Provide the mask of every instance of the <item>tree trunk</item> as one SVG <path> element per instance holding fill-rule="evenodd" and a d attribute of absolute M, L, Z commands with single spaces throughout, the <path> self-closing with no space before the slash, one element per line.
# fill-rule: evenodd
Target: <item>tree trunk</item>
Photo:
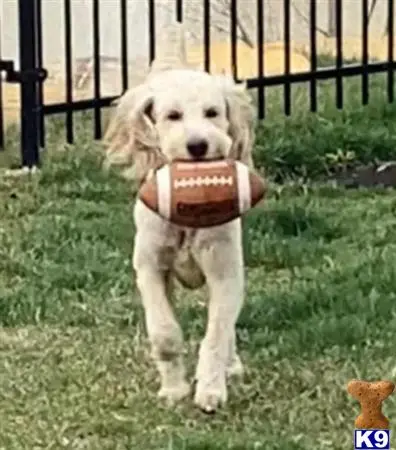
<path fill-rule="evenodd" d="M 334 37 L 336 32 L 335 15 L 335 1 L 333 0 L 328 0 L 328 34 L 329 36 Z"/>

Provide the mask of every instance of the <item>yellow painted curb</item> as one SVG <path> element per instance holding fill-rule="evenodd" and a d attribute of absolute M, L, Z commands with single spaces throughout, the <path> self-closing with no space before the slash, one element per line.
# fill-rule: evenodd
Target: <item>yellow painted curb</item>
<path fill-rule="evenodd" d="M 243 43 L 239 42 L 237 46 L 237 72 L 238 78 L 253 78 L 257 76 L 258 70 L 258 49 L 250 47 Z M 211 45 L 210 52 L 210 60 L 211 64 L 210 68 L 212 73 L 221 73 L 232 74 L 231 44 L 228 42 L 216 42 Z M 264 75 L 270 75 L 280 74 L 284 72 L 284 47 L 283 43 L 268 43 L 264 45 L 263 54 L 264 58 Z M 291 43 L 292 50 L 290 56 L 291 72 L 305 71 L 309 69 L 309 60 L 302 54 L 297 52 L 294 48 L 294 44 Z M 200 46 L 187 48 L 187 56 L 190 63 L 199 67 L 203 68 L 204 54 L 204 48 Z"/>

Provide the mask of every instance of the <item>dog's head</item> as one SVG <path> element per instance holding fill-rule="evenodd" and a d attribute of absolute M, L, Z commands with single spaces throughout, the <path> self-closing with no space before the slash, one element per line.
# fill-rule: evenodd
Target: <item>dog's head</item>
<path fill-rule="evenodd" d="M 242 160 L 245 164 L 252 165 L 251 152 L 254 135 L 254 116 L 250 98 L 246 93 L 245 88 L 222 76 L 212 76 L 206 73 L 190 70 L 169 70 L 152 77 L 141 85 L 127 92 L 120 100 L 105 137 L 108 144 L 105 166 L 118 165 L 132 168 L 132 176 L 139 181 L 143 180 L 151 169 L 155 169 L 167 162 L 175 160 L 199 160 L 232 158 Z M 124 174 L 130 178 L 131 172 L 127 170 Z"/>

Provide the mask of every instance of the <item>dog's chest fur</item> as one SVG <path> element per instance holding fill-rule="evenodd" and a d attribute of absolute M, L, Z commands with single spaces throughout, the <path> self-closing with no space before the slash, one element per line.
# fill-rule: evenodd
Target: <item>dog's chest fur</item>
<path fill-rule="evenodd" d="M 174 275 L 182 285 L 188 288 L 195 289 L 201 287 L 205 282 L 205 278 L 194 255 L 196 249 L 199 244 L 199 241 L 196 230 L 188 230 L 186 231 L 180 231 L 177 233 L 178 237 L 176 245 L 174 245 L 172 250 L 168 252 L 165 248 L 161 257 L 166 259 L 165 265 L 169 267 Z"/>
<path fill-rule="evenodd" d="M 211 268 L 206 270 L 217 270 L 221 271 L 224 264 L 222 249 L 227 248 L 237 240 L 239 246 L 240 234 L 240 219 L 217 227 L 201 229 L 188 229 L 173 225 L 166 221 L 149 209 L 139 200 L 135 203 L 134 214 L 135 224 L 137 230 L 133 261 L 134 268 L 145 266 L 149 264 L 158 268 L 161 272 L 172 274 L 183 286 L 193 289 L 203 286 L 206 282 L 202 266 L 207 260 L 211 261 Z"/>

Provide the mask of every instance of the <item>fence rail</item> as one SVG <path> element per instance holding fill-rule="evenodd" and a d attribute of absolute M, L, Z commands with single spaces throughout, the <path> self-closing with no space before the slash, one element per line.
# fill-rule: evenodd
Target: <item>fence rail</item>
<path fill-rule="evenodd" d="M 127 26 L 128 0 L 118 0 L 120 13 L 120 66 L 121 88 L 118 95 L 103 96 L 101 90 L 101 51 L 102 37 L 100 31 L 101 12 L 99 0 L 92 0 L 92 28 L 93 50 L 92 54 L 93 94 L 90 99 L 75 99 L 73 93 L 73 41 L 72 0 L 63 0 L 59 3 L 64 17 L 64 71 L 65 101 L 45 104 L 43 92 L 46 81 L 46 72 L 43 59 L 43 31 L 42 0 L 18 0 L 19 65 L 14 61 L 0 60 L 0 70 L 3 75 L 0 84 L 0 149 L 4 148 L 4 114 L 2 90 L 3 83 L 17 83 L 20 87 L 20 112 L 22 165 L 31 167 L 40 164 L 40 147 L 45 147 L 45 117 L 54 114 L 65 114 L 66 141 L 72 144 L 74 140 L 74 113 L 78 111 L 91 110 L 93 114 L 93 139 L 100 139 L 102 135 L 102 109 L 108 106 L 129 87 L 128 35 L 134 31 Z M 294 72 L 291 65 L 292 45 L 291 17 L 293 5 L 292 0 L 283 0 L 283 74 L 267 74 L 265 59 L 265 39 L 266 35 L 265 16 L 265 0 L 256 0 L 253 15 L 256 19 L 255 30 L 256 43 L 252 51 L 256 52 L 257 65 L 255 77 L 239 78 L 238 43 L 244 31 L 240 24 L 238 4 L 245 0 L 223 0 L 223 4 L 228 4 L 230 59 L 229 70 L 236 81 L 246 81 L 248 88 L 257 90 L 258 119 L 264 119 L 266 109 L 266 87 L 283 86 L 284 111 L 287 116 L 291 114 L 292 84 L 306 82 L 309 86 L 310 108 L 314 113 L 318 107 L 318 80 L 335 80 L 335 103 L 338 108 L 343 108 L 343 81 L 345 77 L 358 76 L 362 79 L 361 100 L 363 105 L 369 102 L 369 74 L 386 73 L 387 98 L 389 102 L 394 102 L 394 74 L 396 67 L 394 56 L 394 0 L 386 0 L 386 58 L 380 61 L 371 61 L 369 53 L 369 23 L 374 3 L 365 0 L 361 0 L 361 54 L 359 63 L 345 64 L 343 53 L 343 18 L 344 0 L 328 0 L 334 7 L 334 26 L 335 54 L 334 67 L 319 67 L 318 39 L 318 0 L 306 0 L 308 7 L 309 44 L 308 48 L 309 70 Z M 213 40 L 213 5 L 218 0 L 202 0 L 202 24 L 203 68 L 210 72 L 212 67 L 210 51 Z M 156 41 L 156 14 L 158 6 L 155 0 L 147 0 L 148 11 L 147 19 L 149 34 L 147 53 L 151 62 L 155 57 Z M 183 0 L 174 0 L 174 10 L 177 21 L 183 21 L 184 5 Z"/>

